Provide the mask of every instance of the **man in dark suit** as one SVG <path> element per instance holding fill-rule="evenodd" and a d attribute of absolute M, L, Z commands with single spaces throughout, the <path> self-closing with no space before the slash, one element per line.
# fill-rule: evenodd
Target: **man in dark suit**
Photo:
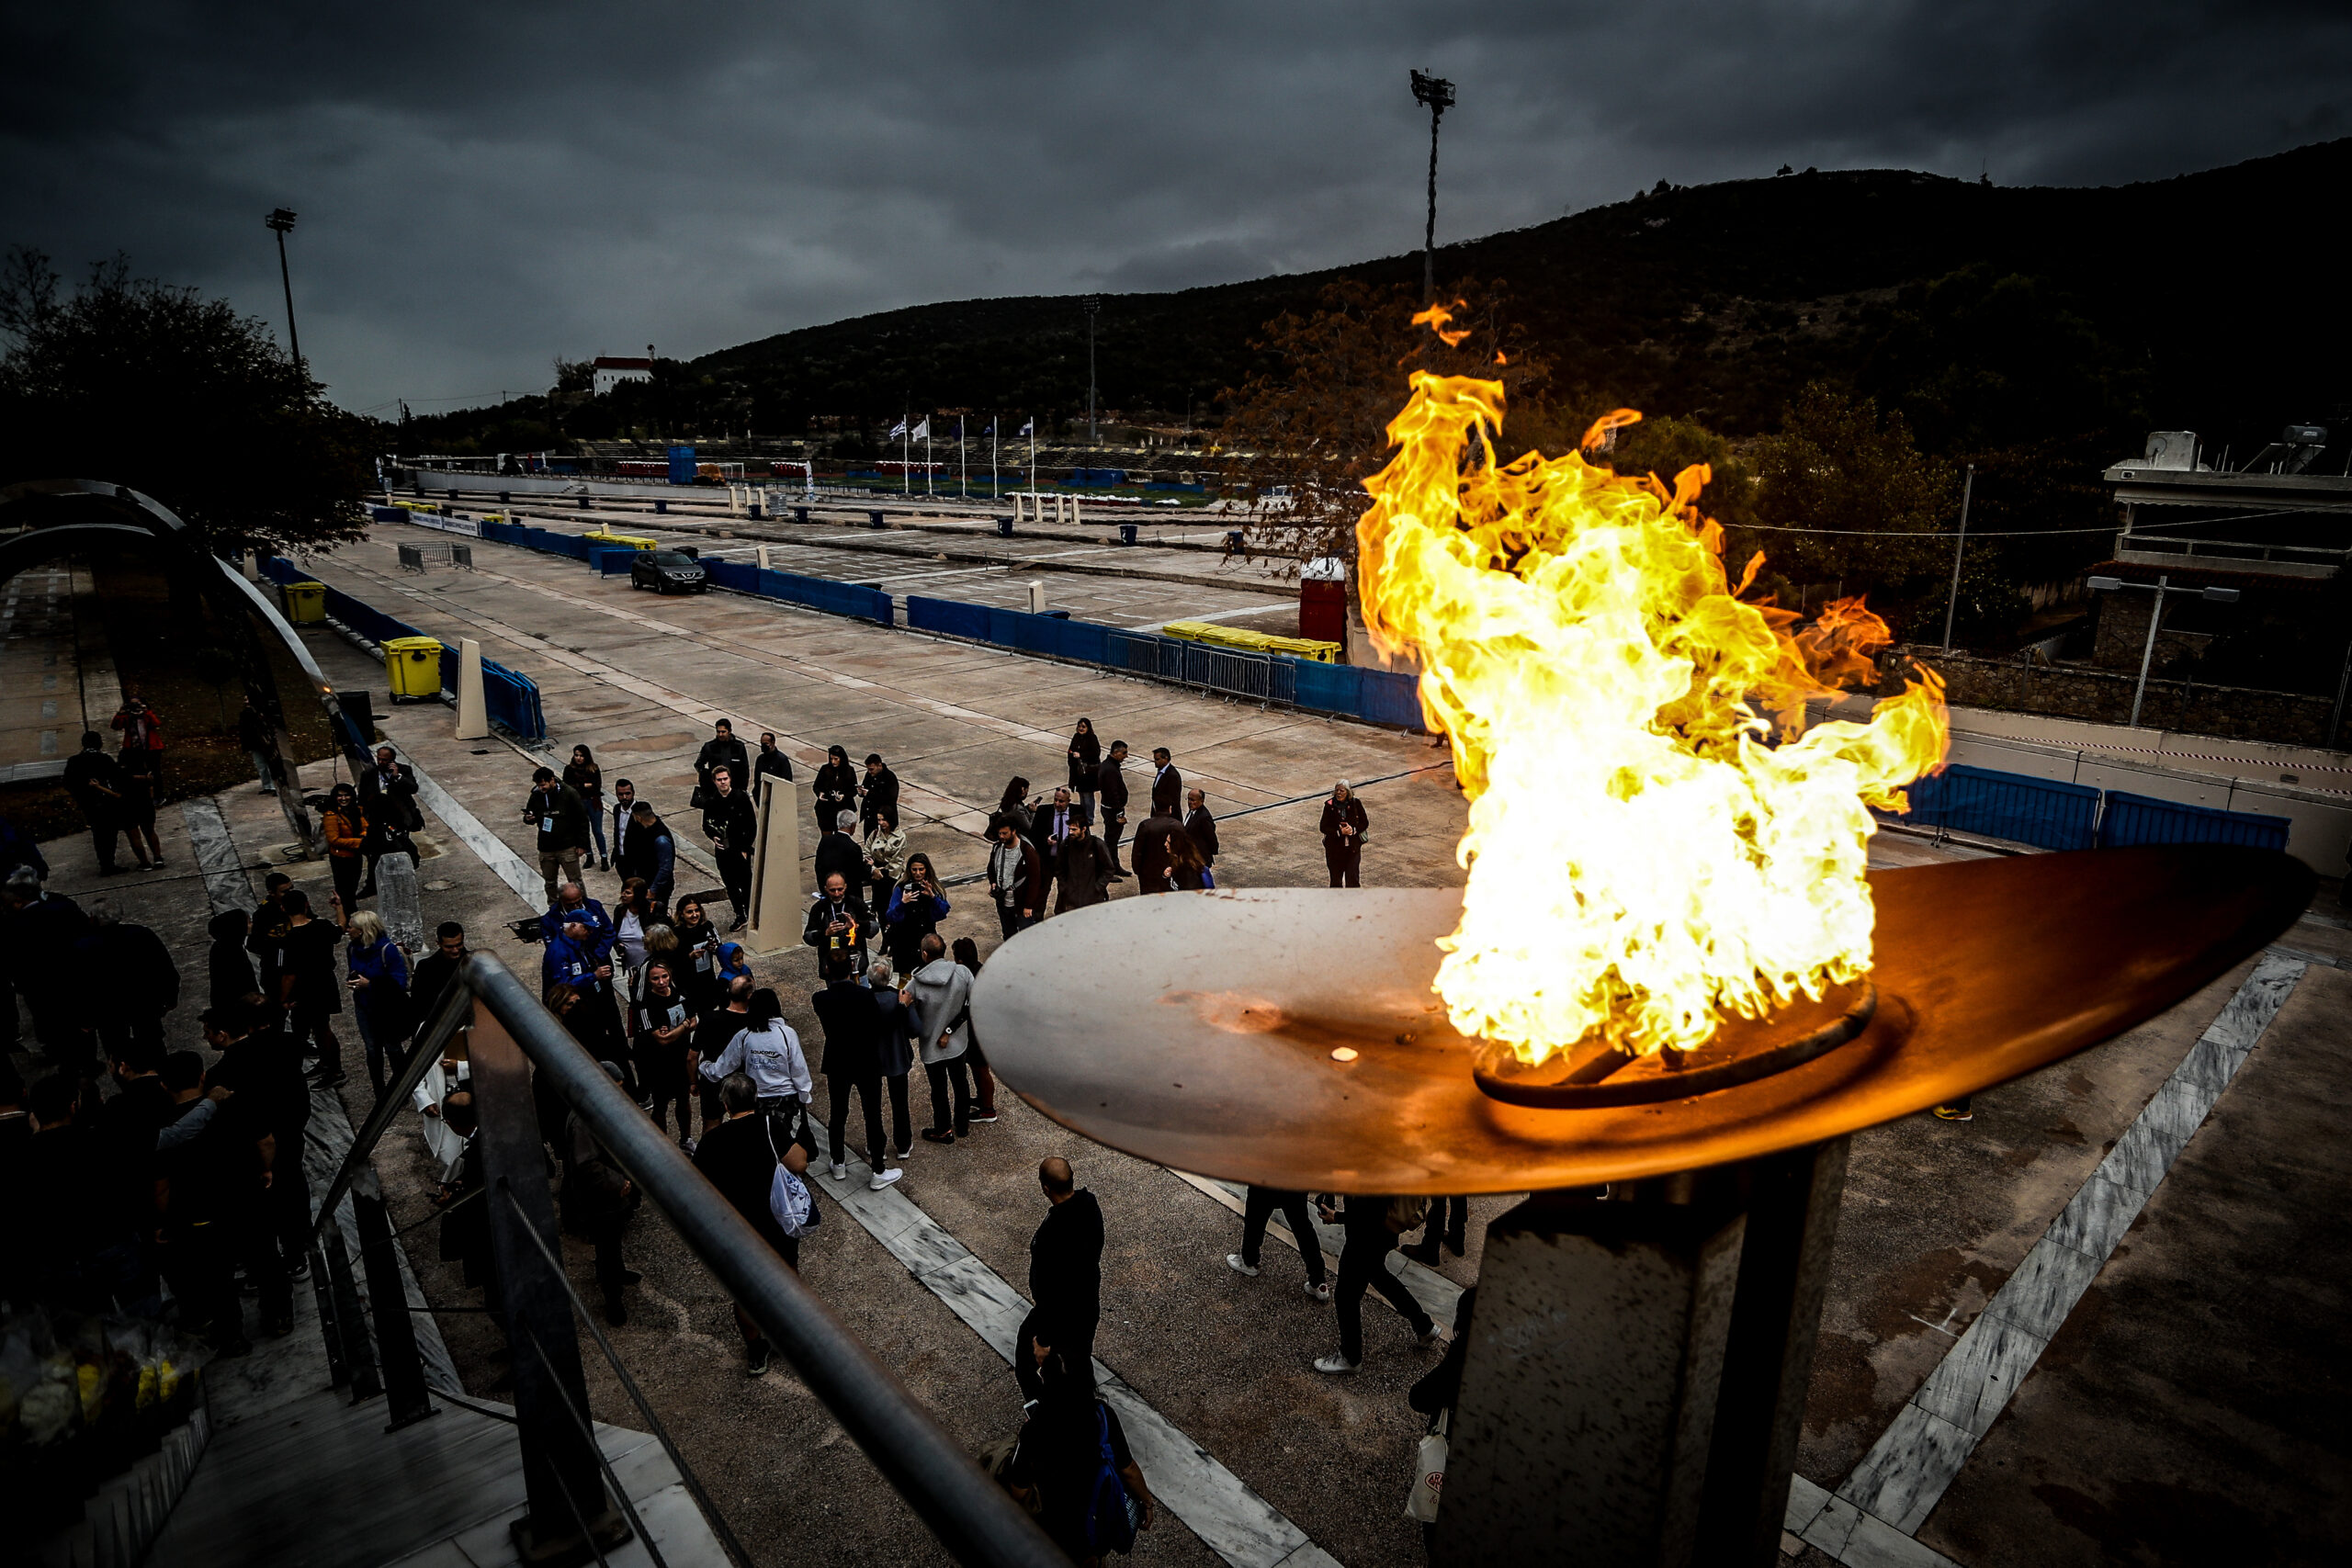
<path fill-rule="evenodd" d="M 1070 791 L 1067 786 L 1056 788 L 1051 804 L 1039 806 L 1034 814 L 1031 829 L 1031 840 L 1036 850 L 1045 881 L 1037 891 L 1041 919 L 1045 910 L 1060 846 L 1080 817 L 1082 807 L 1072 800 Z"/>
<path fill-rule="evenodd" d="M 889 1151 L 883 1135 L 881 1066 L 877 1046 L 882 1021 L 854 963 L 845 956 L 826 964 L 827 986 L 810 998 L 825 1037 L 820 1070 L 827 1079 L 830 1111 L 828 1134 L 832 1180 L 847 1180 L 843 1146 L 853 1090 L 861 1098 L 870 1190 L 879 1190 L 900 1179 L 904 1171 L 886 1168 Z"/>
<path fill-rule="evenodd" d="M 1195 786 L 1187 792 L 1188 810 L 1183 819 L 1185 831 L 1201 853 L 1204 866 L 1213 870 L 1220 848 L 1216 819 L 1205 808 L 1204 791 Z"/>
<path fill-rule="evenodd" d="M 1154 748 L 1152 754 L 1155 771 L 1151 790 L 1151 815 L 1182 818 L 1184 790 L 1181 773 L 1173 766 L 1171 754 L 1167 748 Z"/>
<path fill-rule="evenodd" d="M 1123 880 L 1127 876 L 1118 863 L 1118 844 L 1125 829 L 1128 794 L 1122 769 L 1128 750 L 1125 741 L 1115 739 L 1098 771 L 1099 828 L 1113 879 Z"/>

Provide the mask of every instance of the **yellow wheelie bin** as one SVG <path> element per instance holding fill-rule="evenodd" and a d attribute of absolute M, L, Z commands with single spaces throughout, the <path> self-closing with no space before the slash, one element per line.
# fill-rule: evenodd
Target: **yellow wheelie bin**
<path fill-rule="evenodd" d="M 283 592 L 288 620 L 294 625 L 311 625 L 323 623 L 325 585 L 316 581 L 296 581 L 284 584 Z"/>
<path fill-rule="evenodd" d="M 438 700 L 442 690 L 441 668 L 443 646 L 437 639 L 423 637 L 391 638 L 383 645 L 390 698 L 396 703 L 407 700 Z"/>

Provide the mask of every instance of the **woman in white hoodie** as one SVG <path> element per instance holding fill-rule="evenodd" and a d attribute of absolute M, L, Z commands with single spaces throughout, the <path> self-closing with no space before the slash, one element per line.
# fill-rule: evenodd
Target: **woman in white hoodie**
<path fill-rule="evenodd" d="M 814 1156 L 813 1128 L 808 1108 L 813 1100 L 813 1079 L 797 1035 L 783 1019 L 779 999 L 772 988 L 762 988 L 752 995 L 742 1028 L 736 1032 L 716 1060 L 700 1064 L 700 1076 L 712 1082 L 719 1082 L 739 1070 L 750 1077 L 758 1094 L 757 1109 L 767 1114 L 775 1132 L 786 1140 L 800 1142 Z"/>

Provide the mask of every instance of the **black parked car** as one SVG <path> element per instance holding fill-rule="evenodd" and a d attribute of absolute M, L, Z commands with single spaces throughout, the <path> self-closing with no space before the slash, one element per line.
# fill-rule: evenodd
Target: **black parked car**
<path fill-rule="evenodd" d="M 709 587 L 707 569 L 698 560 L 695 547 L 639 551 L 630 562 L 631 589 L 650 588 L 662 594 L 673 592 L 703 592 Z"/>

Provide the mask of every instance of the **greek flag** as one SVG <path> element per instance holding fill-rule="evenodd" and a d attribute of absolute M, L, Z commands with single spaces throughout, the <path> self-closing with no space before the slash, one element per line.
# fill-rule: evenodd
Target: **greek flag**
<path fill-rule="evenodd" d="M 910 438 L 916 440 L 929 440 L 931 433 L 927 416 L 911 430 Z"/>
<path fill-rule="evenodd" d="M 892 427 L 888 434 L 888 438 L 897 438 L 908 434 L 909 428 L 903 418 Z"/>
<path fill-rule="evenodd" d="M 1018 434 L 1024 435 L 1034 434 L 1035 427 L 1034 417 L 1025 423 Z"/>

